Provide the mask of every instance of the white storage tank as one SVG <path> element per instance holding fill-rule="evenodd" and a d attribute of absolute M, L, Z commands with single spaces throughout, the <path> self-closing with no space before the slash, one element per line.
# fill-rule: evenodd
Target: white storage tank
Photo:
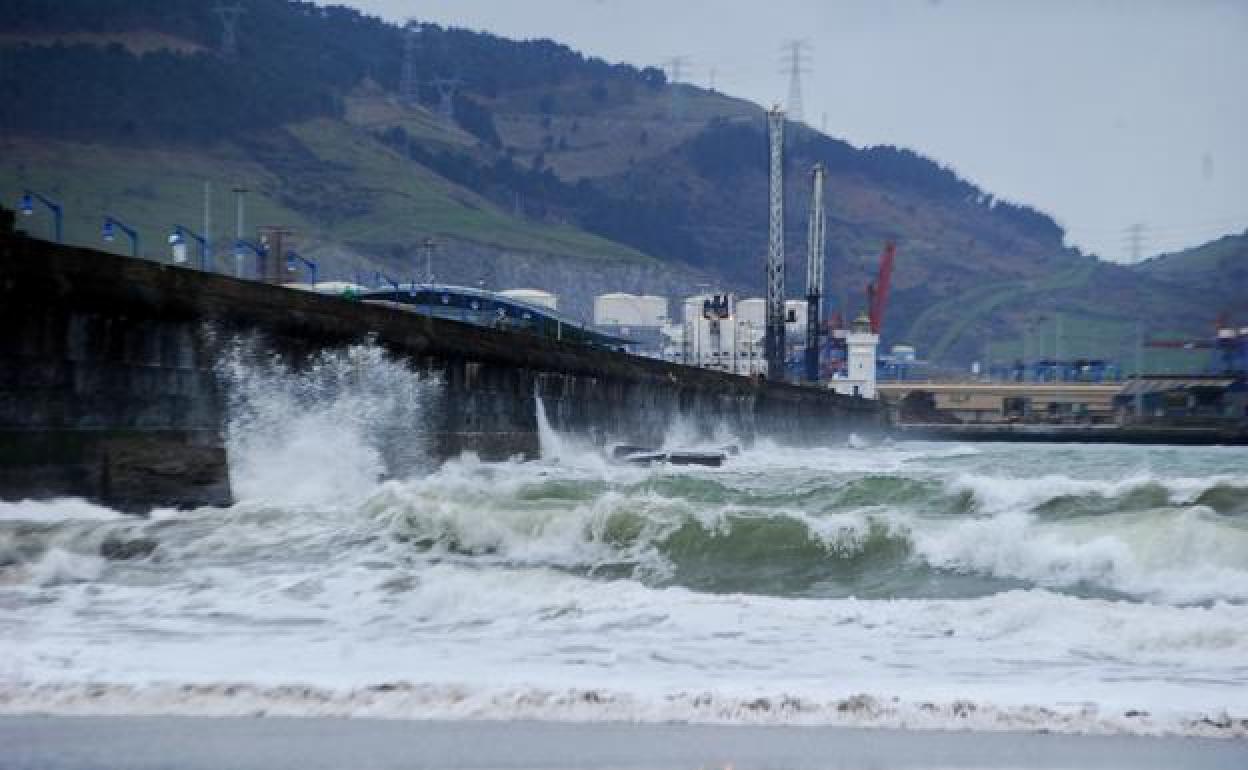
<path fill-rule="evenodd" d="M 511 289 L 498 292 L 501 296 L 554 310 L 557 309 L 558 298 L 555 294 L 539 289 L 525 289 Z"/>
<path fill-rule="evenodd" d="M 668 308 L 668 301 L 666 297 L 654 295 L 643 295 L 638 298 L 641 310 L 641 326 L 652 327 L 660 327 L 669 321 Z"/>
<path fill-rule="evenodd" d="M 683 300 L 683 307 L 682 318 L 685 322 L 689 322 L 695 319 L 701 319 L 703 316 L 704 303 L 712 298 L 710 294 L 700 294 L 687 297 Z"/>
<path fill-rule="evenodd" d="M 914 346 L 898 344 L 892 346 L 891 353 L 894 360 L 898 362 L 914 362 L 916 359 L 916 350 Z"/>
<path fill-rule="evenodd" d="M 609 293 L 594 297 L 593 320 L 595 325 L 606 326 L 642 326 L 643 311 L 640 297 L 627 293 Z"/>

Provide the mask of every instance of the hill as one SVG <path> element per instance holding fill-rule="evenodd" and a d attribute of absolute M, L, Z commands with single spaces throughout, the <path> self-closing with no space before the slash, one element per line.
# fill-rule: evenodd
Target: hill
<path fill-rule="evenodd" d="M 204 180 L 213 183 L 216 240 L 224 245 L 233 223 L 229 188 L 249 188 L 248 222 L 294 227 L 302 250 L 321 259 L 324 273 L 387 272 L 398 278 L 424 274 L 418 244 L 429 234 L 438 240 L 438 278 L 497 287 L 537 285 L 560 292 L 574 309 L 585 313 L 592 293 L 617 289 L 679 295 L 706 284 L 759 293 L 766 242 L 766 117 L 759 106 L 712 91 L 668 82 L 661 70 L 606 63 L 550 41 L 517 41 L 424 23 L 411 32 L 352 10 L 281 0 L 245 0 L 235 56 L 228 56 L 211 5 L 195 0 L 0 0 L 0 96 L 9 107 L 0 118 L 0 192 L 9 200 L 27 185 L 65 199 L 70 239 L 91 243 L 104 211 L 138 224 L 155 257 L 171 224 L 199 225 Z M 1089 350 L 1125 345 L 1144 295 L 1162 325 L 1192 332 L 1201 303 L 1197 291 L 1146 272 L 1108 266 L 1064 246 L 1063 229 L 1041 212 L 997 199 L 947 168 L 903 148 L 856 148 L 803 126 L 789 124 L 788 198 L 789 293 L 799 294 L 804 271 L 807 169 L 818 160 L 829 168 L 829 286 L 834 306 L 855 313 L 885 239 L 897 240 L 900 254 L 885 342 L 911 341 L 936 360 L 957 362 L 988 355 L 1017 356 L 1009 341 L 1061 314 L 1068 329 L 1086 331 Z M 404 50 L 409 50 L 419 84 L 411 101 L 399 93 Z"/>
<path fill-rule="evenodd" d="M 1248 313 L 1248 232 L 1236 235 L 1228 235 L 1193 248 L 1178 252 L 1159 255 L 1140 263 L 1136 268 L 1139 272 L 1166 283 L 1199 290 L 1209 298 L 1210 304 L 1218 306 L 1218 312 L 1233 313 Z M 1242 320 L 1248 324 L 1248 316 Z"/>

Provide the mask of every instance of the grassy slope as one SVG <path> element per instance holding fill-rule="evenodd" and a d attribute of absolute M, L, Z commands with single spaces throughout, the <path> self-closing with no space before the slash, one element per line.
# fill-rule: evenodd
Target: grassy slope
<path fill-rule="evenodd" d="M 145 257 L 163 259 L 168 254 L 165 237 L 175 222 L 201 229 L 204 180 L 214 186 L 214 238 L 223 245 L 233 233 L 233 204 L 228 191 L 237 185 L 250 189 L 247 212 L 249 227 L 259 224 L 282 224 L 309 238 L 337 243 L 406 248 L 430 234 L 514 250 L 641 263 L 653 261 L 638 251 L 567 226 L 519 219 L 399 156 L 373 139 L 365 127 L 323 118 L 289 127 L 288 134 L 241 147 L 226 143 L 208 150 L 113 147 L 60 141 L 9 140 L 0 145 L 0 197 L 14 203 L 25 186 L 63 201 L 66 209 L 66 240 L 126 252 L 127 243 L 102 244 L 99 237 L 101 217 L 110 212 L 140 230 Z M 413 114 L 404 122 L 449 145 L 463 140 L 461 131 L 442 131 L 429 115 Z M 43 210 L 19 224 L 39 236 L 49 232 Z M 368 122 L 356 104 L 356 121 Z"/>

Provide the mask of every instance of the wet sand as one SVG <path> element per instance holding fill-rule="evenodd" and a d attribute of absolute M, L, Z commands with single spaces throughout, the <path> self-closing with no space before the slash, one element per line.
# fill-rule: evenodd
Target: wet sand
<path fill-rule="evenodd" d="M 835 728 L 718 726 L 653 724 L 454 721 L 450 722 L 309 718 L 62 717 L 0 717 L 0 768 L 7 770 L 149 770 L 173 768 L 196 770 L 340 770 L 535 768 L 630 768 L 652 770 L 696 768 L 822 768 L 867 768 L 921 770 L 944 768 L 982 768 L 1030 770 L 1057 768 L 1132 769 L 1166 768 L 1243 770 L 1248 764 L 1248 742 L 1212 739 Z"/>

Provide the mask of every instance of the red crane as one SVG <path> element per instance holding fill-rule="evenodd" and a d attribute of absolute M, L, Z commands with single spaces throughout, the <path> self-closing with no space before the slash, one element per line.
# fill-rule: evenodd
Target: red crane
<path fill-rule="evenodd" d="M 867 290 L 868 304 L 868 311 L 872 332 L 878 335 L 881 331 L 890 288 L 896 250 L 895 243 L 888 241 L 880 259 L 879 272 L 876 280 L 868 284 Z"/>

